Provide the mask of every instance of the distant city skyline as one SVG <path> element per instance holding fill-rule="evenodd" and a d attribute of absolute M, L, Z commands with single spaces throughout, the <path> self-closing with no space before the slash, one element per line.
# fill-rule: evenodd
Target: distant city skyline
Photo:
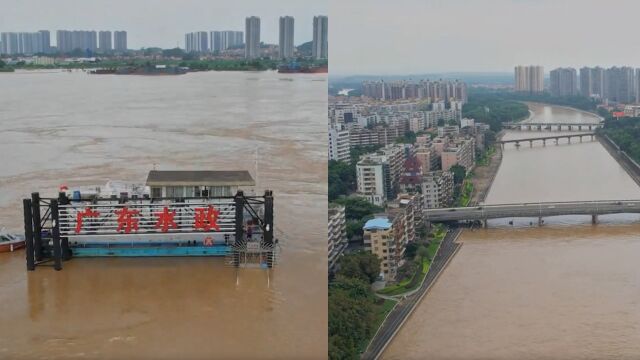
<path fill-rule="evenodd" d="M 296 19 L 295 46 L 312 40 L 313 22 L 314 16 L 328 14 L 328 7 L 326 1 L 310 2 L 301 6 L 300 2 L 295 0 L 275 0 L 266 2 L 257 0 L 243 0 L 234 2 L 231 7 L 226 2 L 222 12 L 221 4 L 211 0 L 159 1 L 153 2 L 153 16 L 149 16 L 149 2 L 135 0 L 97 0 L 89 2 L 78 2 L 74 0 L 58 0 L 53 8 L 50 2 L 43 0 L 28 0 L 20 1 L 0 0 L 0 32 L 36 32 L 43 29 L 50 30 L 52 46 L 56 43 L 55 34 L 57 30 L 124 30 L 128 32 L 127 44 L 129 49 L 138 49 L 144 47 L 174 48 L 178 45 L 184 49 L 185 34 L 200 31 L 229 30 L 244 31 L 246 17 L 257 16 L 261 18 L 261 41 L 272 44 L 279 44 L 279 16 L 291 15 Z"/>
<path fill-rule="evenodd" d="M 331 76 L 360 75 L 397 75 L 454 72 L 513 72 L 514 66 L 521 64 L 537 64 L 546 68 L 596 66 L 608 67 L 626 65 L 640 67 L 640 48 L 631 45 L 637 41 L 632 26 L 640 9 L 640 2 L 628 0 L 613 0 L 605 3 L 574 0 L 490 0 L 482 1 L 460 0 L 439 1 L 431 0 L 398 0 L 390 2 L 382 0 L 355 0 L 347 1 L 329 0 L 329 13 L 333 14 L 330 38 Z M 609 15 L 615 9 L 615 16 Z"/>

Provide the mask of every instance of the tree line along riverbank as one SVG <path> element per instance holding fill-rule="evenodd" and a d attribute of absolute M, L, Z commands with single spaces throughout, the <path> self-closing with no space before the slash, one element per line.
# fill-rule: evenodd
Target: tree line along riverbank
<path fill-rule="evenodd" d="M 202 59 L 187 57 L 181 59 L 177 58 L 167 58 L 156 60 L 151 60 L 143 58 L 135 58 L 113 59 L 111 58 L 101 59 L 94 62 L 67 62 L 47 65 L 28 63 L 24 61 L 20 61 L 12 65 L 8 65 L 5 61 L 0 60 L 0 71 L 13 71 L 17 69 L 28 70 L 59 69 L 93 69 L 97 68 L 112 69 L 123 67 L 139 67 L 159 65 L 186 67 L 194 71 L 256 71 L 277 70 L 279 65 L 283 63 L 279 60 L 265 58 L 248 60 L 244 59 Z M 327 60 L 315 60 L 301 59 L 296 63 L 302 67 L 308 67 L 323 66 L 327 65 Z"/>

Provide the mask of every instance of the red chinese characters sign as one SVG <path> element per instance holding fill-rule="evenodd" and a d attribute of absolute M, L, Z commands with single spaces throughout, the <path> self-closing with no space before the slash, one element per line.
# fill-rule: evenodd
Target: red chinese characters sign
<path fill-rule="evenodd" d="M 194 228 L 200 230 L 209 231 L 212 229 L 219 231 L 220 229 L 217 223 L 220 212 L 211 206 L 208 206 L 208 208 L 195 208 L 195 221 Z"/>
<path fill-rule="evenodd" d="M 222 232 L 233 233 L 235 224 L 235 204 L 231 203 L 197 204 L 184 203 L 178 204 L 141 204 L 116 204 L 111 206 L 87 204 L 79 206 L 68 205 L 61 208 L 61 234 L 65 236 L 99 234 L 134 234 L 157 233 L 190 232 Z"/>

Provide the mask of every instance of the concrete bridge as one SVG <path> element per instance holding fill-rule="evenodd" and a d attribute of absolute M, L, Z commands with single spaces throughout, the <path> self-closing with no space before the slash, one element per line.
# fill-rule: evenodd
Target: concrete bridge
<path fill-rule="evenodd" d="M 537 217 L 541 226 L 543 217 L 567 215 L 592 215 L 592 223 L 596 224 L 598 215 L 625 213 L 640 213 L 640 200 L 604 200 L 602 201 L 549 202 L 532 203 L 510 204 L 480 205 L 471 207 L 449 208 L 430 209 L 424 210 L 425 220 L 433 222 L 456 221 L 481 221 L 485 227 L 487 219 L 530 217 Z"/>
<path fill-rule="evenodd" d="M 508 129 L 528 131 L 541 131 L 545 130 L 552 131 L 580 131 L 587 130 L 591 131 L 603 127 L 603 123 L 589 123 L 585 124 L 573 123 L 549 123 L 529 122 L 523 123 L 521 122 L 517 123 L 510 122 L 501 124 L 503 129 Z"/>
<path fill-rule="evenodd" d="M 579 138 L 579 142 L 583 142 L 583 137 L 589 138 L 593 141 L 596 135 L 593 131 L 589 133 L 571 134 L 553 136 L 541 137 L 527 138 L 523 139 L 503 140 L 497 141 L 503 149 L 505 144 L 510 143 L 514 143 L 518 148 L 520 145 L 520 143 L 524 143 L 529 142 L 530 147 L 532 147 L 535 141 L 541 141 L 544 147 L 547 143 L 545 142 L 555 140 L 555 144 L 558 145 L 559 139 L 567 139 L 570 144 L 572 138 Z"/>

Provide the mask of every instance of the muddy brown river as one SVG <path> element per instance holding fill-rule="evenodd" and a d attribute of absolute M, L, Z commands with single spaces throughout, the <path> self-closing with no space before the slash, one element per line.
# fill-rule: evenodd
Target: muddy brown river
<path fill-rule="evenodd" d="M 382 356 L 386 359 L 639 359 L 640 354 L 640 218 L 636 215 L 610 215 L 600 217 L 598 225 L 591 225 L 590 216 L 569 216 L 546 218 L 544 226 L 538 228 L 536 219 L 505 219 L 490 221 L 490 229 L 465 230 L 459 240 L 463 245 Z M 485 203 L 517 203 L 545 201 L 640 199 L 640 189 L 598 142 L 568 143 L 561 141 L 559 145 L 507 147 L 501 166 Z M 531 121 L 549 122 L 553 121 L 582 123 L 597 121 L 592 115 L 560 107 L 530 104 L 535 116 Z M 550 133 L 509 131 L 504 138 L 521 138 Z"/>
<path fill-rule="evenodd" d="M 0 358 L 31 359 L 79 358 L 148 359 L 270 358 L 275 359 L 327 358 L 326 234 L 327 190 L 326 75 L 285 75 L 272 72 L 207 72 L 161 77 L 91 75 L 81 72 L 20 73 L 0 74 L 0 225 L 15 231 L 22 230 L 21 199 L 33 191 L 53 196 L 60 185 L 104 184 L 108 179 L 144 182 L 149 169 L 247 169 L 255 176 L 255 153 L 258 149 L 258 190 L 274 189 L 276 234 L 282 246 L 281 263 L 271 271 L 229 268 L 219 258 L 71 259 L 59 273 L 48 267 L 27 273 L 23 251 L 0 256 Z"/>

